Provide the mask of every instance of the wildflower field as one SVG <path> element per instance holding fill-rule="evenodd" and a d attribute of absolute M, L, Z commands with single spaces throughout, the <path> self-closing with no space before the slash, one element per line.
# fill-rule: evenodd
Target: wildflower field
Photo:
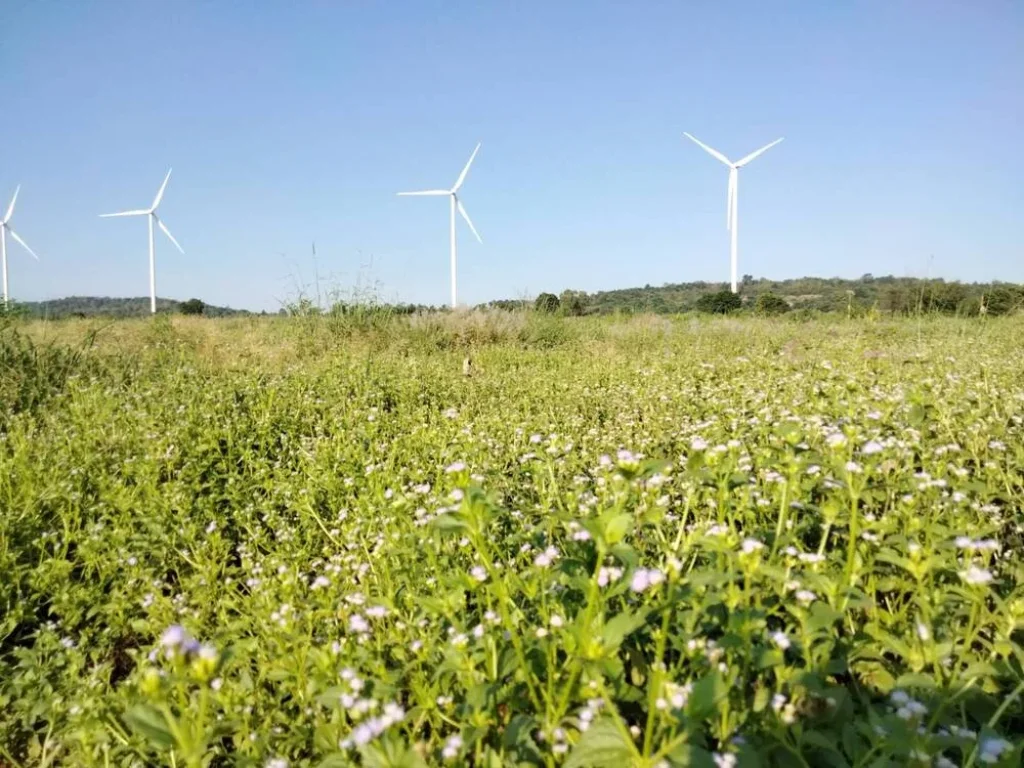
<path fill-rule="evenodd" d="M 1024 527 L 1024 319 L 851 321 L 518 318 L 495 314 L 358 322 L 325 318 L 125 321 L 104 327 L 84 321 L 9 326 L 0 334 L 0 766 L 587 766 L 1020 766 L 1024 727 Z"/>

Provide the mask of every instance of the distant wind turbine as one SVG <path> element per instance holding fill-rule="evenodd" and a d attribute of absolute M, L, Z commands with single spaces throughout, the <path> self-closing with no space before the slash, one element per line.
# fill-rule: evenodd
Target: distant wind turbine
<path fill-rule="evenodd" d="M 738 170 L 772 147 L 781 142 L 783 138 L 778 139 L 753 152 L 734 163 L 719 152 L 703 143 L 690 134 L 684 132 L 685 136 L 730 168 L 728 185 L 727 202 L 727 228 L 731 233 L 731 291 L 737 294 L 738 244 Z"/>
<path fill-rule="evenodd" d="M 148 216 L 148 230 L 150 282 L 151 313 L 156 314 L 155 256 L 154 231 L 153 227 L 154 221 L 183 255 L 183 250 L 164 223 L 157 215 L 156 211 L 161 201 L 171 173 L 170 168 L 150 208 L 126 211 L 109 214 L 102 214 L 101 217 Z"/>
<path fill-rule="evenodd" d="M 34 258 L 38 261 L 38 257 L 14 230 L 9 225 L 20 189 L 20 184 L 16 189 L 5 215 L 0 224 L 0 259 L 2 263 L 3 301 L 6 309 L 9 299 L 8 292 L 8 274 L 6 244 L 6 237 L 8 233 Z"/>
<path fill-rule="evenodd" d="M 450 196 L 450 255 L 451 305 L 454 309 L 457 305 L 457 262 L 455 216 L 456 208 L 481 244 L 482 240 L 476 230 L 467 212 L 459 199 L 457 194 L 465 180 L 471 165 L 482 144 L 478 143 L 451 190 L 433 190 L 410 192 L 399 192 L 398 196 Z"/>

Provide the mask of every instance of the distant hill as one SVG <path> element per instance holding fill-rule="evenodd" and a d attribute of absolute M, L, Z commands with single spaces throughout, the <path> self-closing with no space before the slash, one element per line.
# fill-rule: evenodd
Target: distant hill
<path fill-rule="evenodd" d="M 744 305 L 752 307 L 760 295 L 769 293 L 781 298 L 794 310 L 803 309 L 825 312 L 860 313 L 869 310 L 904 315 L 920 311 L 975 316 L 983 308 L 992 315 L 1024 311 L 1024 286 L 1004 282 L 974 283 L 865 274 L 857 279 L 806 277 L 778 281 L 744 275 L 740 290 Z M 694 311 L 701 296 L 728 289 L 728 283 L 691 282 L 617 289 L 592 293 L 570 290 L 561 291 L 560 297 L 563 310 L 572 305 L 574 314 L 601 314 L 651 312 L 665 315 Z M 74 296 L 50 301 L 18 303 L 18 310 L 31 317 L 56 319 L 76 316 L 121 318 L 149 316 L 149 298 L 83 297 Z M 516 299 L 492 301 L 478 306 L 510 310 L 533 306 L 533 300 Z M 333 309 L 323 310 L 300 303 L 291 309 L 285 308 L 279 313 L 347 311 L 362 305 L 339 303 Z M 203 316 L 222 317 L 253 314 L 246 310 L 204 305 Z M 371 305 L 400 314 L 431 311 L 436 308 L 417 305 Z M 157 298 L 157 308 L 159 313 L 178 313 L 187 302 Z"/>
<path fill-rule="evenodd" d="M 753 302 L 762 293 L 771 293 L 785 299 L 792 309 L 804 308 L 821 311 L 854 311 L 874 308 L 884 312 L 903 313 L 921 310 L 960 314 L 976 314 L 983 302 L 993 314 L 1020 309 L 1024 303 L 1024 286 L 1007 283 L 968 283 L 866 274 L 856 279 L 806 277 L 779 281 L 745 275 L 740 290 L 745 303 Z M 589 294 L 573 291 L 567 292 L 579 298 L 588 313 L 639 312 L 676 313 L 694 310 L 699 296 L 729 288 L 727 283 L 693 282 L 602 291 Z"/>
<path fill-rule="evenodd" d="M 150 314 L 150 301 L 149 297 L 125 298 L 72 296 L 48 301 L 19 303 L 17 307 L 29 317 L 56 319 L 72 317 L 102 317 L 121 318 L 146 316 Z M 251 314 L 247 311 L 209 305 L 204 305 L 202 315 L 210 317 L 221 317 Z M 177 313 L 184 302 L 157 297 L 157 313 Z"/>

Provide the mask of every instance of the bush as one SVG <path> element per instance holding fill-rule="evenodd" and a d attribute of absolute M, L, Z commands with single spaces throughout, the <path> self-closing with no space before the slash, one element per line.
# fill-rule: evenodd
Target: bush
<path fill-rule="evenodd" d="M 789 311 L 790 307 L 787 301 L 781 297 L 769 292 L 759 295 L 755 304 L 755 310 L 758 314 L 766 316 L 773 316 L 783 314 Z"/>
<path fill-rule="evenodd" d="M 0 368 L 4 373 L 0 380 L 0 433 L 9 419 L 21 412 L 35 412 L 43 404 L 63 391 L 70 376 L 80 372 L 84 365 L 83 353 L 94 341 L 95 333 L 88 334 L 84 347 L 77 349 L 55 343 L 41 345 L 34 343 L 29 337 L 6 325 L 0 325 Z"/>
<path fill-rule="evenodd" d="M 551 313 L 558 312 L 560 305 L 560 300 L 556 295 L 549 293 L 541 293 L 537 298 L 535 302 L 535 309 L 540 312 Z"/>
<path fill-rule="evenodd" d="M 727 290 L 723 290 L 718 292 L 703 295 L 696 301 L 696 309 L 702 312 L 714 314 L 727 314 L 739 310 L 742 305 L 742 300 L 739 294 Z"/>
<path fill-rule="evenodd" d="M 994 316 L 1009 314 L 1020 307 L 1022 303 L 1022 297 L 1012 288 L 1004 286 L 999 286 L 992 289 L 984 298 L 984 303 L 986 314 Z"/>
<path fill-rule="evenodd" d="M 586 311 L 585 294 L 567 289 L 563 291 L 559 299 L 560 310 L 563 315 L 576 317 L 584 315 Z"/>
<path fill-rule="evenodd" d="M 202 315 L 205 308 L 205 303 L 195 297 L 184 302 L 179 305 L 179 311 L 184 315 Z"/>

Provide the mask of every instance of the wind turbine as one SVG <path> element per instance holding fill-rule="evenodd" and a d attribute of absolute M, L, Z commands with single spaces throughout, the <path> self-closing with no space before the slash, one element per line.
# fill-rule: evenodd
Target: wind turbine
<path fill-rule="evenodd" d="M 690 134 L 684 132 L 684 135 L 730 168 L 727 198 L 727 228 L 731 233 L 731 291 L 737 294 L 738 242 L 737 244 L 738 228 L 738 170 L 772 147 L 781 142 L 783 138 L 778 139 L 753 152 L 734 163 L 718 151 L 703 143 Z"/>
<path fill-rule="evenodd" d="M 184 256 L 184 251 L 175 239 L 166 226 L 158 217 L 156 211 L 161 201 L 171 173 L 170 168 L 156 195 L 150 208 L 126 211 L 116 213 L 99 215 L 104 217 L 140 216 L 144 215 L 148 216 L 148 231 L 150 282 L 151 313 L 156 314 L 155 258 L 154 229 L 154 221 Z"/>
<path fill-rule="evenodd" d="M 399 196 L 450 196 L 450 254 L 451 306 L 453 310 L 457 305 L 457 262 L 455 217 L 456 209 L 465 220 L 478 241 L 482 244 L 481 239 L 457 194 L 465 180 L 471 165 L 482 144 L 478 143 L 451 190 L 432 190 L 398 193 Z"/>
<path fill-rule="evenodd" d="M 10 227 L 9 222 L 12 216 L 20 189 L 20 184 L 16 189 L 5 215 L 0 224 L 0 260 L 2 264 L 3 300 L 5 309 L 8 305 L 8 275 L 6 245 L 6 237 L 8 233 L 34 258 L 38 261 L 38 257 L 14 230 Z"/>

